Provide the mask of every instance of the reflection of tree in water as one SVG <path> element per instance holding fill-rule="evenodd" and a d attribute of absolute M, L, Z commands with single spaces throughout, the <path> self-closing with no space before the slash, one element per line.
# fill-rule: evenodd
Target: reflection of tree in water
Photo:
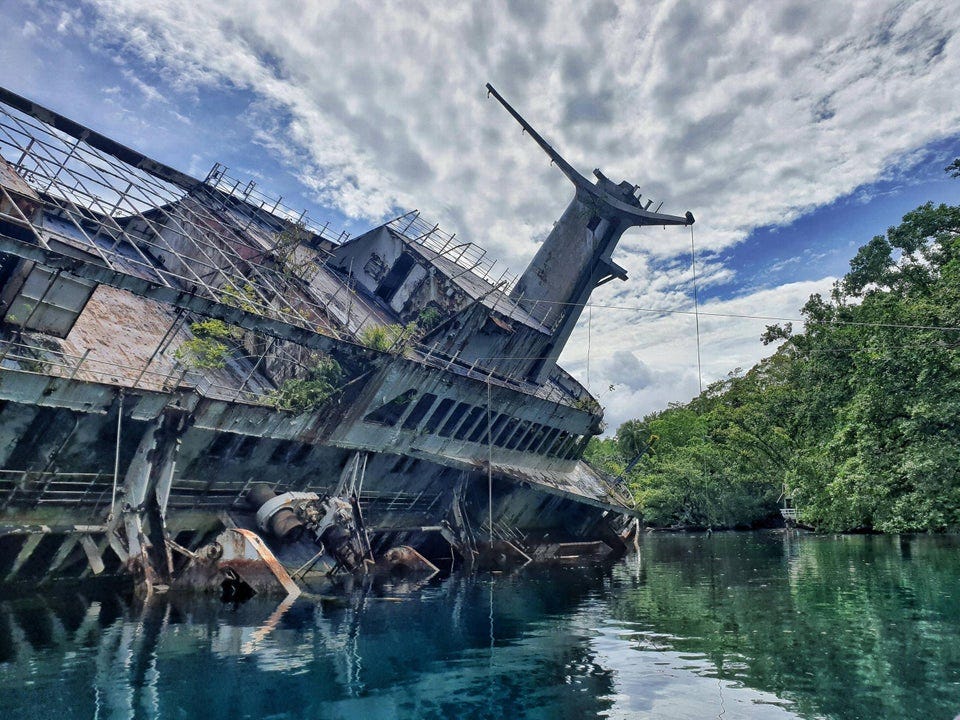
<path fill-rule="evenodd" d="M 235 609 L 212 598 L 158 599 L 143 607 L 106 590 L 83 595 L 53 595 L 0 601 L 0 717 L 184 717 L 224 718 L 259 717 L 551 717 L 595 717 L 610 705 L 612 674 L 596 662 L 590 647 L 589 614 L 579 613 L 604 583 L 603 573 L 554 568 L 526 572 L 521 576 L 456 576 L 402 596 L 395 587 L 362 583 L 340 595 L 300 601 L 279 609 L 276 601 L 256 599 Z"/>
<path fill-rule="evenodd" d="M 960 540 L 948 537 L 901 538 L 884 536 L 814 537 L 768 533 L 644 538 L 641 572 L 617 571 L 616 580 L 630 588 L 612 594 L 610 613 L 615 619 L 641 627 L 633 641 L 640 647 L 662 647 L 707 656 L 719 676 L 793 701 L 800 714 L 838 718 L 880 717 L 913 718 L 952 717 L 958 710 L 956 690 L 960 673 Z"/>

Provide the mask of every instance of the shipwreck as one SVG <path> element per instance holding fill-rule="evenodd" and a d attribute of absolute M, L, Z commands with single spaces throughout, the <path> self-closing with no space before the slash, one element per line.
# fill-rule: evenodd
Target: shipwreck
<path fill-rule="evenodd" d="M 223 589 L 228 594 L 277 590 L 296 594 L 304 577 L 355 574 L 377 568 L 428 570 L 441 566 L 498 567 L 531 561 L 622 552 L 638 522 L 625 490 L 581 459 L 588 440 L 602 431 L 602 410 L 596 399 L 556 362 L 594 288 L 627 275 L 611 256 L 623 232 L 633 226 L 691 225 L 694 217 L 663 214 L 629 182 L 614 183 L 597 170 L 595 183 L 578 174 L 491 86 L 487 88 L 574 185 L 574 198 L 519 278 L 497 270 L 485 251 L 410 212 L 354 238 L 318 225 L 216 165 L 203 180 L 171 168 L 6 89 L 0 95 L 0 585 L 128 574 L 145 593 L 180 585 Z"/>

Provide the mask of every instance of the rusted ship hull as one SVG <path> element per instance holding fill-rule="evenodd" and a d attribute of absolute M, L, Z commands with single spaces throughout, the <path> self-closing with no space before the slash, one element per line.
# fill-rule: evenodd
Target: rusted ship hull
<path fill-rule="evenodd" d="M 202 182 L 156 162 L 9 91 L 0 90 L 0 511 L 0 584 L 129 573 L 147 589 L 179 583 L 290 591 L 304 572 L 362 572 L 388 567 L 430 572 L 439 563 L 495 566 L 571 555 L 621 552 L 635 517 L 625 492 L 580 459 L 587 441 L 602 428 L 602 409 L 586 390 L 555 362 L 593 287 L 625 274 L 609 258 L 624 228 L 645 224 L 688 224 L 693 219 L 648 213 L 630 184 L 613 185 L 598 172 L 598 185 L 589 185 L 526 125 L 576 186 L 576 197 L 530 267 L 517 281 L 494 271 L 484 252 L 407 213 L 356 238 L 331 234 L 227 176 L 219 165 Z M 552 271 L 560 278 L 554 287 L 541 281 Z M 557 258 L 570 256 L 576 267 L 557 266 Z"/>

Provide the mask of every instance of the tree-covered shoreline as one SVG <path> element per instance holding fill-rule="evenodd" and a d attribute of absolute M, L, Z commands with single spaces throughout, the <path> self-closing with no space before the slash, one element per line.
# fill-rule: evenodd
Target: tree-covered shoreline
<path fill-rule="evenodd" d="M 828 298 L 813 294 L 803 308 L 804 332 L 794 332 L 790 324 L 769 326 L 762 339 L 764 343 L 783 342 L 776 351 L 743 374 L 738 371 L 706 388 L 697 398 L 622 424 L 613 438 L 591 440 L 586 458 L 627 484 L 648 526 L 748 527 L 766 524 L 778 517 L 785 493 L 797 508 L 800 522 L 824 531 L 943 532 L 960 531 L 960 206 L 927 204 L 905 215 L 902 223 L 864 245 L 852 260 L 850 271 L 836 283 Z"/>

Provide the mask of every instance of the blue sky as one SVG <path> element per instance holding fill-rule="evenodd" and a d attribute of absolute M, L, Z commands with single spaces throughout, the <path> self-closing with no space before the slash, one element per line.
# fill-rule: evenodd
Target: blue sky
<path fill-rule="evenodd" d="M 568 184 L 482 89 L 489 80 L 585 174 L 598 165 L 614 180 L 629 179 L 670 212 L 694 211 L 703 308 L 716 313 L 794 316 L 809 294 L 828 290 L 860 245 L 924 201 L 957 202 L 960 182 L 946 178 L 942 168 L 960 153 L 960 18 L 945 3 L 872 1 L 838 4 L 778 2 L 493 2 L 452 6 L 411 2 L 301 3 L 290 0 L 204 4 L 183 0 L 0 1 L 8 29 L 0 49 L 0 83 L 169 164 L 202 177 L 216 160 L 315 219 L 356 233 L 412 207 L 520 269 L 570 199 Z M 612 424 L 690 397 L 698 386 L 692 317 L 648 310 L 691 309 L 690 236 L 682 229 L 649 229 L 626 234 L 615 259 L 630 271 L 627 283 L 608 283 L 595 296 L 597 303 L 639 310 L 594 309 L 581 323 L 564 357 L 565 364 L 600 396 Z M 704 381 L 709 382 L 770 352 L 757 341 L 765 322 L 712 316 L 701 323 Z"/>
<path fill-rule="evenodd" d="M 767 225 L 752 230 L 743 241 L 724 253 L 723 263 L 741 268 L 738 278 L 709 289 L 705 298 L 724 299 L 786 282 L 842 275 L 849 269 L 849 261 L 858 248 L 872 237 L 899 223 L 905 213 L 926 202 L 956 204 L 960 198 L 960 184 L 945 173 L 944 168 L 951 159 L 960 155 L 960 136 L 953 136 L 943 141 L 935 142 L 923 148 L 922 159 L 897 177 L 870 182 L 831 202 L 813 209 L 787 225 Z"/>

